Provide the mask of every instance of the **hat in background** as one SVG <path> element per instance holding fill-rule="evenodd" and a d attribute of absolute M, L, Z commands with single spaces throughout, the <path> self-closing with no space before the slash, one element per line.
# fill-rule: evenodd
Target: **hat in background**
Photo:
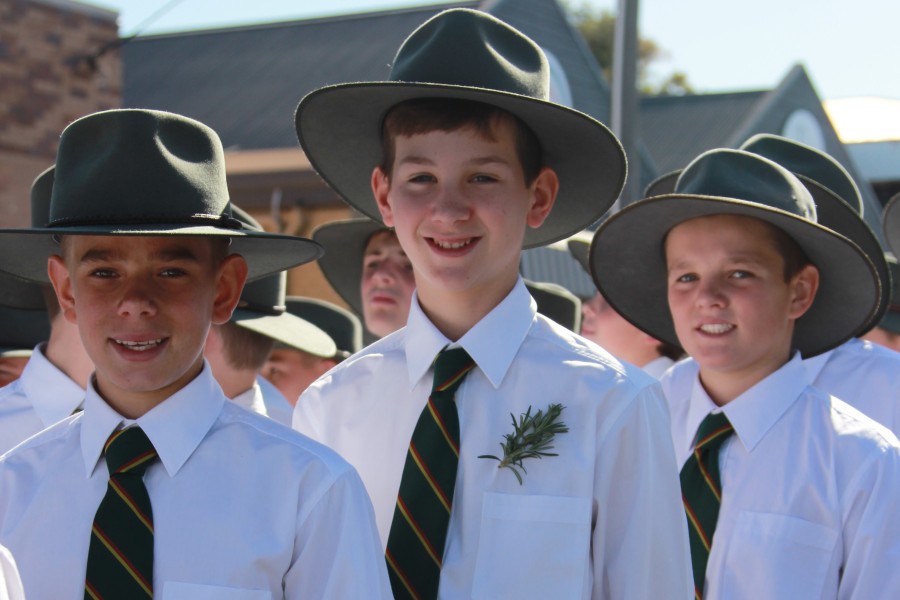
<path fill-rule="evenodd" d="M 644 198 L 649 197 L 673 193 L 677 179 L 682 170 L 676 170 L 660 176 L 655 179 L 648 184 L 644 191 Z"/>
<path fill-rule="evenodd" d="M 863 219 L 863 202 L 858 187 L 844 167 L 828 154 L 790 139 L 770 134 L 759 134 L 748 139 L 739 149 L 760 155 L 788 169 L 804 184 L 815 202 L 818 223 L 844 236 L 856 244 L 869 258 L 877 272 L 881 288 L 878 307 L 860 333 L 864 333 L 877 325 L 888 308 L 891 295 L 891 275 L 884 257 L 884 250 L 873 231 Z"/>
<path fill-rule="evenodd" d="M 305 351 L 316 356 L 325 357 L 333 357 L 337 349 L 334 342 L 326 332 L 308 321 L 287 312 L 285 303 L 286 299 L 287 272 L 282 271 L 245 284 L 238 304 L 232 315 L 230 320 L 239 326 L 263 335 L 276 341 Z M 262 230 L 261 225 L 247 213 L 233 206 L 234 216 L 242 223 L 244 228 L 250 231 Z"/>
<path fill-rule="evenodd" d="M 738 150 L 718 149 L 699 155 L 679 176 L 674 193 L 647 198 L 627 206 L 600 226 L 590 249 L 590 265 L 595 282 L 603 295 L 618 312 L 638 327 L 663 342 L 679 345 L 667 300 L 667 275 L 663 247 L 665 236 L 676 225 L 697 217 L 726 214 L 757 218 L 780 229 L 795 241 L 821 273 L 819 290 L 809 310 L 795 322 L 794 345 L 805 358 L 822 353 L 857 335 L 877 308 L 880 293 L 878 276 L 870 260 L 853 242 L 816 222 L 816 209 L 811 194 L 800 180 L 783 167 L 759 155 Z"/>
<path fill-rule="evenodd" d="M 363 307 L 360 287 L 363 271 L 363 259 L 366 247 L 373 234 L 383 231 L 393 231 L 381 223 L 368 218 L 357 218 L 326 223 L 316 228 L 312 233 L 312 238 L 325 249 L 325 254 L 319 259 L 318 264 L 328 282 L 357 315 L 363 315 Z"/>
<path fill-rule="evenodd" d="M 885 207 L 883 212 L 882 221 L 884 234 L 891 251 L 893 252 L 895 256 L 900 256 L 900 194 L 896 194 L 889 201 Z"/>
<path fill-rule="evenodd" d="M 295 296 L 288 296 L 286 300 L 286 307 L 288 312 L 315 325 L 327 333 L 334 342 L 337 348 L 336 356 L 342 359 L 346 358 L 362 349 L 363 327 L 358 317 L 349 311 L 332 303 L 319 299 Z"/>
<path fill-rule="evenodd" d="M 40 343 L 48 340 L 50 335 L 49 317 L 46 310 L 26 310 L 0 307 L 0 357 L 6 358 L 23 357 L 30 357 L 34 347 Z"/>
<path fill-rule="evenodd" d="M 219 138 L 213 130 L 199 122 L 173 113 L 147 110 L 124 109 L 95 113 L 74 121 L 63 132 L 60 139 L 48 222 L 40 228 L 0 230 L 0 269 L 29 280 L 48 284 L 47 257 L 59 251 L 59 235 L 171 236 L 216 236 L 230 240 L 230 251 L 243 255 L 248 264 L 250 280 L 316 259 L 321 253 L 321 247 L 306 238 L 246 230 L 232 217 L 225 175 L 224 153 Z"/>
<path fill-rule="evenodd" d="M 543 164 L 555 170 L 561 183 L 554 207 L 541 227 L 527 230 L 523 247 L 533 247 L 563 239 L 597 221 L 617 199 L 625 180 L 626 158 L 619 140 L 604 125 L 584 113 L 550 101 L 550 66 L 542 50 L 524 34 L 486 13 L 459 7 L 441 12 L 418 27 L 401 45 L 392 63 L 389 81 L 350 83 L 324 87 L 307 94 L 299 103 L 295 117 L 298 139 L 313 167 L 349 204 L 371 218 L 382 220 L 371 190 L 372 169 L 382 161 L 382 123 L 389 110 L 399 103 L 413 99 L 438 98 L 474 101 L 496 106 L 516 116 L 534 132 L 541 144 Z"/>
<path fill-rule="evenodd" d="M 563 286 L 548 282 L 537 282 L 525 280 L 525 284 L 529 292 L 536 302 L 538 312 L 577 334 L 580 330 L 582 314 L 581 307 L 581 300 L 574 294 Z"/>
<path fill-rule="evenodd" d="M 900 265 L 893 254 L 886 254 L 885 258 L 891 272 L 892 283 L 891 294 L 891 300 L 888 309 L 877 326 L 896 334 L 900 334 Z"/>

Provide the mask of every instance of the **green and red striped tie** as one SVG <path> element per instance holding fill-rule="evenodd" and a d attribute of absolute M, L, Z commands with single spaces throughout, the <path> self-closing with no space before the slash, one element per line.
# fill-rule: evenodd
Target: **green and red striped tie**
<path fill-rule="evenodd" d="M 114 432 L 106 443 L 104 451 L 110 476 L 106 493 L 96 513 L 92 528 L 85 581 L 85 600 L 129 600 L 153 597 L 153 520 L 150 500 L 142 478 L 145 470 L 158 456 L 146 434 L 138 426 Z"/>
<path fill-rule="evenodd" d="M 454 394 L 464 378 L 474 366 L 474 362 L 462 348 L 441 351 L 435 359 L 432 391 L 413 432 L 404 468 L 386 551 L 386 557 L 392 589 L 396 600 L 409 598 L 420 600 L 437 598 L 438 586 L 451 509 L 459 458 L 459 423 Z"/>
<path fill-rule="evenodd" d="M 698 429 L 694 451 L 682 468 L 680 475 L 684 507 L 687 514 L 695 594 L 695 600 L 701 600 L 703 596 L 707 563 L 721 503 L 721 486 L 719 466 L 719 449 L 724 442 L 734 431 L 725 413 L 709 413 L 701 423 Z"/>

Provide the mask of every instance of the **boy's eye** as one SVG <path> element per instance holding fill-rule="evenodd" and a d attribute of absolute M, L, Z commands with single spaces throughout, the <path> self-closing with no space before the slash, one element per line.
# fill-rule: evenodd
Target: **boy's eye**
<path fill-rule="evenodd" d="M 497 181 L 497 178 L 493 176 L 485 174 L 478 174 L 472 177 L 472 181 L 476 183 L 489 183 Z"/>
<path fill-rule="evenodd" d="M 437 180 L 435 177 L 429 174 L 416 174 L 407 179 L 411 183 L 431 183 Z"/>
<path fill-rule="evenodd" d="M 110 269 L 103 269 L 100 268 L 91 270 L 89 276 L 97 278 L 110 278 L 115 277 L 116 273 Z"/>
<path fill-rule="evenodd" d="M 688 273 L 677 276 L 674 280 L 677 283 L 686 283 L 696 281 L 697 277 L 694 273 Z"/>
<path fill-rule="evenodd" d="M 741 270 L 736 270 L 731 273 L 732 278 L 739 279 L 744 279 L 749 278 L 753 276 L 749 271 Z"/>
<path fill-rule="evenodd" d="M 187 273 L 183 269 L 171 267 L 169 268 L 163 269 L 160 273 L 161 276 L 169 278 L 179 277 L 184 275 Z"/>

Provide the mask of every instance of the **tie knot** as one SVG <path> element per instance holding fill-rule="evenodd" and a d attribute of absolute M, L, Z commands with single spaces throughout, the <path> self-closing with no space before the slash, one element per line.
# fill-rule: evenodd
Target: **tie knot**
<path fill-rule="evenodd" d="M 723 412 L 711 413 L 706 416 L 698 428 L 696 440 L 695 449 L 705 449 L 713 447 L 719 447 L 728 437 L 734 430 L 731 424 Z"/>
<path fill-rule="evenodd" d="M 452 395 L 459 386 L 465 376 L 474 366 L 474 361 L 463 348 L 443 349 L 434 360 L 434 376 L 432 394 L 446 392 Z"/>
<path fill-rule="evenodd" d="M 108 470 L 111 475 L 129 472 L 141 475 L 149 465 L 158 455 L 146 434 L 138 427 L 131 427 L 113 433 L 108 440 L 104 448 Z"/>

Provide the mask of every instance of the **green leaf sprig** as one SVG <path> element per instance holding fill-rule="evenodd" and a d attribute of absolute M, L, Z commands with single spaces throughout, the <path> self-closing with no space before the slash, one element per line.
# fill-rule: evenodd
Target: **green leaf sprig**
<path fill-rule="evenodd" d="M 512 424 L 514 429 L 513 433 L 503 435 L 504 441 L 500 443 L 503 454 L 502 458 L 492 455 L 481 455 L 477 458 L 487 458 L 499 461 L 498 468 L 510 468 L 518 480 L 519 484 L 523 484 L 522 474 L 527 472 L 523 464 L 524 460 L 528 458 L 541 458 L 545 456 L 558 456 L 558 454 L 547 451 L 553 448 L 551 444 L 556 434 L 569 432 L 569 428 L 563 422 L 558 420 L 565 407 L 560 404 L 552 404 L 547 407 L 546 413 L 539 409 L 533 416 L 531 405 L 518 419 L 511 413 Z"/>

